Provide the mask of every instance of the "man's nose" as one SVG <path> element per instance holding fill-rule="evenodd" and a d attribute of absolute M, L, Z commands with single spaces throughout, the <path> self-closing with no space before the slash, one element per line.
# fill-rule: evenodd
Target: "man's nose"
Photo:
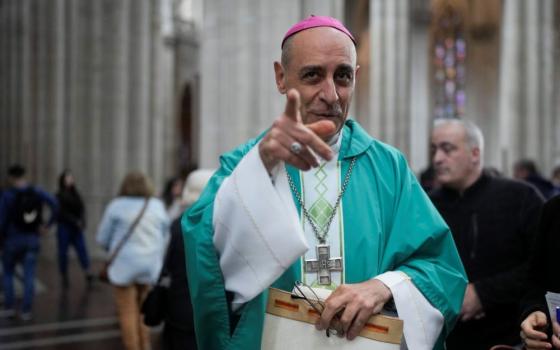
<path fill-rule="evenodd" d="M 331 104 L 338 102 L 339 98 L 338 92 L 336 88 L 336 85 L 333 79 L 325 79 L 321 88 L 321 92 L 320 96 L 326 103 Z"/>
<path fill-rule="evenodd" d="M 433 164 L 437 164 L 442 162 L 445 156 L 445 153 L 441 150 L 438 148 L 436 148 L 433 153 L 432 160 Z"/>

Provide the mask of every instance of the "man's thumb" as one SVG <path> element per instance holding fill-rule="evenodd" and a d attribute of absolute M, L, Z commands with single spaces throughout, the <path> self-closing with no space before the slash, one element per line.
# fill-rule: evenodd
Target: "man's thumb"
<path fill-rule="evenodd" d="M 536 328 L 537 327 L 545 327 L 547 324 L 547 319 L 546 315 L 542 312 L 537 312 L 536 311 L 534 320 Z"/>
<path fill-rule="evenodd" d="M 322 120 L 309 124 L 306 125 L 309 129 L 319 136 L 327 136 L 331 135 L 335 132 L 336 128 L 335 124 L 333 122 L 326 120 Z"/>

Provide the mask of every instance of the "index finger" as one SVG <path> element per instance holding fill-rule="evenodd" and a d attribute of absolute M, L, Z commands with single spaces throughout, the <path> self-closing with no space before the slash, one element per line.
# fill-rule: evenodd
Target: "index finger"
<path fill-rule="evenodd" d="M 540 331 L 535 328 L 535 325 L 532 324 L 522 323 L 521 327 L 522 331 L 521 332 L 528 338 L 538 340 L 546 340 L 548 337 L 546 333 Z"/>
<path fill-rule="evenodd" d="M 339 297 L 340 296 L 335 296 L 331 295 L 327 299 L 324 304 L 324 309 L 319 319 L 317 324 L 319 329 L 325 329 L 329 328 L 331 322 L 334 317 L 339 311 L 343 309 L 345 304 L 344 300 Z"/>
<path fill-rule="evenodd" d="M 302 122 L 300 112 L 300 96 L 298 91 L 294 89 L 290 89 L 287 93 L 287 99 L 284 114 L 291 119 L 297 122 Z"/>

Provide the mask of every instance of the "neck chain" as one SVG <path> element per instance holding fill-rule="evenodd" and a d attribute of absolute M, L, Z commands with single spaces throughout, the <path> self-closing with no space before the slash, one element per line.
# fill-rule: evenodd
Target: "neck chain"
<path fill-rule="evenodd" d="M 337 198 L 331 214 L 323 232 L 321 233 L 318 228 L 305 206 L 301 196 L 292 179 L 288 172 L 286 172 L 289 185 L 291 189 L 295 195 L 303 211 L 304 215 L 307 219 L 310 224 L 315 235 L 320 244 L 325 244 L 327 235 L 331 224 L 336 214 L 337 209 L 340 203 L 341 199 L 345 192 L 357 157 L 353 157 L 346 173 L 344 181 L 340 192 Z"/>

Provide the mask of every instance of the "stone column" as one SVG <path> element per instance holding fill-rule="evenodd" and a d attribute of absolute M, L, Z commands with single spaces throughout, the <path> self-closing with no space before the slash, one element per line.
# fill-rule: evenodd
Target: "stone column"
<path fill-rule="evenodd" d="M 0 1 L 0 140 L 7 140 L 8 134 L 9 117 L 7 112 L 8 104 L 7 98 L 8 90 L 6 84 L 9 81 L 7 76 L 8 70 L 7 54 L 8 50 L 7 46 L 8 28 L 8 11 L 7 2 L 3 1 Z M 4 175 L 8 162 L 8 148 L 5 146 L 0 148 L 0 184 L 4 186 Z"/>
<path fill-rule="evenodd" d="M 14 118 L 12 140 L 11 146 L 15 149 L 16 161 L 32 163 L 31 142 L 31 126 L 29 108 L 31 104 L 22 103 L 22 101 L 30 101 L 29 79 L 29 71 L 28 67 L 32 65 L 30 51 L 30 28 L 29 20 L 31 13 L 29 0 L 25 0 L 20 2 L 12 2 L 13 10 L 12 15 L 14 19 L 14 27 L 12 28 L 11 53 L 12 85 L 11 87 L 12 91 L 12 107 L 11 114 Z M 28 169 L 32 178 L 35 171 L 35 167 L 31 164 Z M 17 134 L 16 131 L 22 131 Z"/>
<path fill-rule="evenodd" d="M 553 88 L 553 102 L 552 113 L 553 121 L 551 126 L 552 140 L 552 163 L 548 166 L 560 166 L 560 111 L 560 68 L 557 64 L 554 68 L 553 81 L 554 81 Z M 560 31 L 560 5 L 556 1 L 554 16 L 554 32 L 559 33 Z M 556 35 L 554 42 L 554 62 L 560 62 L 560 35 Z M 547 175 L 550 174 L 551 168 L 549 171 L 544 173 Z M 546 168 L 542 170 L 546 170 Z"/>
<path fill-rule="evenodd" d="M 500 131 L 500 165 L 507 174 L 511 173 L 512 164 L 522 156 L 535 159 L 544 174 L 548 174 L 556 160 L 553 150 L 557 147 L 558 124 L 556 110 L 558 101 L 555 97 L 555 73 L 559 68 L 555 66 L 555 56 L 558 45 L 554 38 L 554 2 L 550 0 L 535 2 L 524 2 L 517 0 L 509 0 L 504 3 L 500 73 L 499 127 Z"/>
<path fill-rule="evenodd" d="M 66 94 L 65 87 L 66 77 L 65 58 L 66 40 L 61 40 L 61 38 L 66 38 L 65 31 L 66 27 L 65 4 L 65 0 L 55 0 L 53 4 L 51 46 L 52 44 L 52 83 L 49 85 L 52 93 L 52 117 L 54 126 L 53 131 L 50 136 L 53 145 L 52 168 L 49 172 L 53 175 L 56 174 L 53 180 L 57 184 L 57 176 L 61 170 L 68 164 L 65 158 L 66 151 L 65 142 L 67 131 L 65 127 L 65 106 Z"/>
<path fill-rule="evenodd" d="M 24 93 L 31 95 L 23 101 L 31 99 L 32 103 L 23 103 L 27 111 L 24 115 L 31 121 L 29 131 L 23 129 L 24 133 L 29 132 L 32 148 L 33 160 L 31 164 L 35 165 L 35 178 L 40 180 L 45 187 L 53 192 L 56 188 L 57 176 L 63 168 L 61 143 L 63 145 L 63 139 L 59 137 L 63 119 L 61 100 L 63 96 L 61 73 L 63 69 L 63 64 L 60 60 L 60 47 L 64 42 L 62 11 L 64 6 L 59 0 L 48 2 L 32 2 L 31 11 L 33 20 L 29 22 L 30 38 L 24 41 L 29 51 L 24 55 L 29 55 L 30 59 L 29 64 L 23 68 L 28 71 Z M 56 35 L 62 33 L 62 37 Z"/>
<path fill-rule="evenodd" d="M 158 17 L 161 0 L 95 0 L 42 0 L 0 0 L 0 164 L 3 179 L 7 165 L 18 161 L 27 166 L 32 181 L 54 192 L 58 175 L 66 166 L 72 169 L 87 206 L 90 235 L 90 247 L 95 248 L 93 240 L 99 219 L 105 206 L 115 195 L 125 173 L 134 169 L 144 171 L 153 178 L 158 192 L 165 177 L 171 173 L 169 154 L 162 151 L 164 142 L 173 142 L 173 138 L 163 132 L 173 126 L 172 64 L 173 48 L 163 45 L 163 38 L 159 32 L 155 33 L 154 17 Z M 158 85 L 152 82 L 153 77 L 157 77 Z M 168 88 L 158 90 L 162 85 Z"/>
<path fill-rule="evenodd" d="M 12 30 L 11 32 L 13 18 L 11 16 L 11 10 L 12 4 L 8 2 L 4 1 L 0 4 L 0 53 L 0 66 L 0 113 L 2 113 L 0 119 L 0 137 L 3 147 L 0 147 L 0 165 L 2 166 L 0 176 L 3 185 L 5 185 L 5 175 L 6 169 L 12 161 L 10 149 L 11 139 L 10 135 L 12 130 L 13 116 L 11 113 L 11 85 L 12 81 L 11 78 L 12 70 L 10 65 L 11 61 L 10 40 L 12 36 Z"/>
<path fill-rule="evenodd" d="M 320 15 L 324 16 L 326 15 L 334 17 L 344 22 L 344 10 L 345 0 L 331 0 L 327 1 L 323 0 L 301 0 L 301 9 L 302 19 L 310 15 Z"/>
<path fill-rule="evenodd" d="M 126 150 L 133 150 L 128 160 L 129 166 L 133 169 L 137 169 L 147 172 L 152 155 L 149 150 L 153 147 L 153 139 L 150 133 L 150 118 L 155 117 L 150 114 L 151 101 L 150 96 L 152 81 L 150 75 L 151 59 L 152 9 L 148 1 L 139 1 L 129 5 L 125 11 L 124 15 L 130 22 L 125 30 L 129 37 L 129 47 L 127 60 L 123 62 L 125 70 L 128 62 L 128 79 L 127 84 L 130 91 L 128 103 L 128 119 L 127 124 L 130 136 Z"/>
<path fill-rule="evenodd" d="M 149 160 L 148 167 L 158 188 L 162 188 L 167 177 L 174 174 L 178 169 L 174 169 L 174 150 L 178 140 L 175 118 L 175 110 L 178 104 L 174 89 L 175 74 L 175 52 L 177 48 L 168 44 L 165 29 L 169 25 L 164 23 L 173 22 L 171 0 L 158 0 L 151 3 L 149 28 L 151 28 L 150 55 L 150 104 L 149 127 L 152 138 L 148 148 Z M 189 62 L 177 62 L 188 66 Z"/>
<path fill-rule="evenodd" d="M 538 145 L 537 152 L 540 156 L 539 162 L 544 176 L 548 178 L 554 166 L 559 160 L 557 151 L 559 150 L 560 142 L 559 134 L 560 132 L 560 114 L 557 109 L 560 105 L 559 93 L 560 85 L 558 78 L 560 77 L 560 46 L 559 33 L 556 21 L 560 22 L 558 15 L 560 12 L 560 2 L 552 0 L 546 0 L 541 3 L 541 9 L 540 7 L 542 27 L 539 32 L 542 37 L 542 56 L 540 61 L 542 70 L 542 92 L 539 99 L 538 104 L 541 108 L 537 115 L 542 115 L 542 121 L 540 124 L 540 136 L 536 144 Z"/>
<path fill-rule="evenodd" d="M 409 6 L 407 0 L 370 0 L 370 9 L 370 99 L 369 118 L 362 121 L 369 132 L 376 137 L 395 146 L 408 155 L 410 147 L 410 63 L 409 56 L 410 38 L 409 27 L 410 23 Z"/>
<path fill-rule="evenodd" d="M 410 69 L 409 124 L 400 126 L 405 130 L 408 130 L 410 139 L 409 148 L 406 154 L 412 169 L 417 173 L 428 167 L 431 161 L 429 155 L 429 140 L 432 122 L 432 115 L 430 107 L 430 99 L 429 95 L 431 78 L 429 71 L 431 53 L 429 49 L 430 45 L 429 40 L 429 3 L 425 2 L 423 5 L 420 3 L 412 4 L 415 8 L 415 16 L 411 17 L 410 42 L 410 48 L 409 55 L 411 58 L 410 65 Z"/>

